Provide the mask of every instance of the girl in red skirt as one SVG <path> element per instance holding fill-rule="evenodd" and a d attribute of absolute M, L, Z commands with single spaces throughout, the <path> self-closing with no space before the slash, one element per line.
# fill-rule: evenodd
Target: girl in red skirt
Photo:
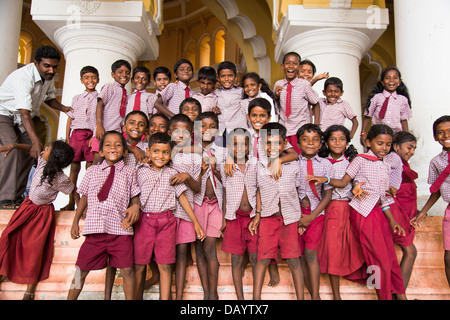
<path fill-rule="evenodd" d="M 348 167 L 343 179 L 332 179 L 328 177 L 320 177 L 308 176 L 307 181 L 316 181 L 320 183 L 329 183 L 335 187 L 341 188 L 346 186 L 353 178 L 355 185 L 353 192 L 355 196 L 350 202 L 350 223 L 355 234 L 361 245 L 367 270 L 370 275 L 366 282 L 369 287 L 375 289 L 379 300 L 391 300 L 394 293 L 399 300 L 406 299 L 405 290 L 400 268 L 398 263 L 392 235 L 393 232 L 400 235 L 405 235 L 405 231 L 393 217 L 390 208 L 390 204 L 394 203 L 393 197 L 385 193 L 389 188 L 391 170 L 389 165 L 384 162 L 384 158 L 390 151 L 394 134 L 391 128 L 382 124 L 371 126 L 365 141 L 369 151 L 354 158 Z"/>
<path fill-rule="evenodd" d="M 318 249 L 318 258 L 321 273 L 329 274 L 334 300 L 341 300 L 340 292 L 339 288 L 341 276 L 364 278 L 362 267 L 364 264 L 364 257 L 362 253 L 361 245 L 355 236 L 351 228 L 349 219 L 350 213 L 350 208 L 349 203 L 353 196 L 352 191 L 352 184 L 351 182 L 342 188 L 334 188 L 331 201 L 325 210 L 325 217 L 321 243 Z M 329 178 L 340 179 L 343 177 L 350 162 L 356 156 L 357 151 L 353 145 L 349 145 L 350 139 L 350 133 L 348 129 L 341 125 L 331 125 L 324 133 L 325 148 L 320 151 L 319 156 L 326 158 L 333 164 L 334 176 Z"/>
<path fill-rule="evenodd" d="M 74 185 L 64 173 L 62 169 L 70 165 L 74 156 L 74 151 L 68 144 L 62 141 L 55 141 L 41 153 L 32 181 L 29 195 L 15 212 L 2 234 L 0 240 L 0 282 L 8 278 L 11 282 L 28 285 L 23 300 L 33 300 L 37 283 L 48 278 L 52 259 L 55 229 L 54 207 L 52 203 L 60 191 L 68 195 L 74 190 Z"/>

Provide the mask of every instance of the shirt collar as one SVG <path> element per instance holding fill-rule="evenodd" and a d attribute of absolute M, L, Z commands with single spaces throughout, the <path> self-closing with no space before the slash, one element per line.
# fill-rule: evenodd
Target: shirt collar
<path fill-rule="evenodd" d="M 396 99 L 398 95 L 396 91 L 395 90 L 392 94 L 386 90 L 383 90 L 383 94 L 385 98 L 392 97 L 395 99 Z"/>
<path fill-rule="evenodd" d="M 315 156 L 310 159 L 308 159 L 301 154 L 300 153 L 300 158 L 303 160 L 314 160 L 319 162 L 323 162 L 322 161 L 324 158 L 319 157 L 318 154 L 314 155 Z"/>
<path fill-rule="evenodd" d="M 35 82 L 39 82 L 39 81 L 43 83 L 44 83 L 44 81 L 39 73 L 39 72 L 35 64 L 33 62 L 29 64 L 32 64 L 33 74 L 33 75 Z"/>
<path fill-rule="evenodd" d="M 125 164 L 123 160 L 123 159 L 114 164 L 115 168 L 120 171 L 124 168 Z M 103 161 L 100 165 L 100 169 L 103 170 L 109 167 L 109 166 L 106 161 L 107 160 L 103 160 Z"/>
<path fill-rule="evenodd" d="M 95 90 L 91 92 L 89 92 L 85 90 L 82 94 L 83 99 L 84 98 L 89 95 L 98 92 Z"/>

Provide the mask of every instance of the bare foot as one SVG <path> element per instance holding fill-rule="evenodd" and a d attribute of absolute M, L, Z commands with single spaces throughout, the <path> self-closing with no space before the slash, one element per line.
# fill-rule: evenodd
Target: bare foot
<path fill-rule="evenodd" d="M 276 287 L 280 282 L 280 278 L 277 264 L 269 264 L 269 270 L 270 280 L 268 284 L 269 287 Z"/>
<path fill-rule="evenodd" d="M 34 300 L 34 293 L 25 292 L 23 297 L 22 300 Z"/>

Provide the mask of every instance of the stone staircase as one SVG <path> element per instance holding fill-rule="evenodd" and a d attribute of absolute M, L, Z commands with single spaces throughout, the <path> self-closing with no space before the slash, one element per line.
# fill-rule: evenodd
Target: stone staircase
<path fill-rule="evenodd" d="M 442 231 L 441 223 L 443 217 L 435 216 L 427 218 L 424 226 L 416 230 L 415 244 L 417 248 L 418 254 L 409 285 L 406 292 L 408 299 L 431 300 L 450 300 L 450 290 L 445 275 L 443 258 Z M 74 265 L 80 245 L 84 242 L 83 237 L 77 240 L 72 240 L 70 236 L 70 230 L 74 214 L 74 211 L 56 211 L 56 217 L 57 225 L 56 229 L 54 259 L 49 278 L 38 284 L 35 300 L 66 300 L 68 290 L 75 271 Z M 264 285 L 261 298 L 269 300 L 291 300 L 296 298 L 289 269 L 284 261 L 279 261 L 280 284 L 274 288 Z M 230 255 L 220 251 L 221 241 L 218 242 L 218 255 L 220 263 L 219 280 L 219 295 L 221 300 L 232 300 L 236 299 L 231 273 L 231 260 Z M 79 300 L 103 300 L 104 284 L 105 270 L 91 272 L 88 276 Z M 341 278 L 341 295 L 344 300 L 375 300 L 375 291 Z M 189 300 L 203 300 L 203 294 L 195 264 L 187 268 L 187 272 L 184 299 Z M 22 298 L 26 286 L 6 281 L 0 284 L 0 300 L 17 300 Z M 252 279 L 251 266 L 245 270 L 244 279 L 244 294 L 246 299 L 252 299 Z M 320 291 L 322 299 L 327 300 L 332 299 L 332 292 L 327 275 L 322 275 Z M 117 272 L 115 284 L 113 290 L 113 299 L 124 299 L 120 272 Z M 0 233 L 4 229 L 14 211 L 2 210 L 0 214 Z M 144 299 L 152 300 L 159 299 L 158 286 L 155 286 L 145 292 Z M 265 284 L 270 280 L 267 272 Z M 304 298 L 309 299 L 307 291 Z M 193 256 L 195 262 L 195 253 L 192 249 Z M 399 257 L 402 252 L 398 249 Z"/>

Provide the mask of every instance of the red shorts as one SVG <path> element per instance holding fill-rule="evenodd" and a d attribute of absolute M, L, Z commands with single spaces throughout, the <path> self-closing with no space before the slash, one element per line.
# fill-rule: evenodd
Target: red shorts
<path fill-rule="evenodd" d="M 292 223 L 288 225 L 284 225 L 283 218 L 282 216 L 261 217 L 258 233 L 258 241 L 257 258 L 258 260 L 267 259 L 272 259 L 276 261 L 278 260 L 278 254 L 280 251 L 282 259 L 297 258 L 300 256 L 300 249 L 298 243 L 298 227 L 297 223 Z"/>
<path fill-rule="evenodd" d="M 92 152 L 99 152 L 99 147 L 100 143 L 98 139 L 97 139 L 94 135 L 92 139 L 91 148 Z"/>
<path fill-rule="evenodd" d="M 243 255 L 247 249 L 248 253 L 253 253 L 257 252 L 257 235 L 251 235 L 249 229 L 248 231 L 248 226 L 252 219 L 250 216 L 250 212 L 246 212 L 241 210 L 236 210 L 236 220 L 227 220 L 227 222 L 223 237 L 222 250 L 227 253 L 239 255 Z"/>
<path fill-rule="evenodd" d="M 92 234 L 86 235 L 86 238 L 79 251 L 76 266 L 80 268 L 83 271 L 104 269 L 108 264 L 112 267 L 119 268 L 126 268 L 134 266 L 133 255 L 133 237 L 129 235 L 115 235 L 102 233 L 100 234 Z"/>
<path fill-rule="evenodd" d="M 176 218 L 176 244 L 191 243 L 196 241 L 196 235 L 195 228 L 193 222 L 184 220 L 185 219 Z"/>
<path fill-rule="evenodd" d="M 74 129 L 69 139 L 70 140 L 70 144 L 75 154 L 73 160 L 75 162 L 79 162 L 83 161 L 92 162 L 94 157 L 91 147 L 89 147 L 89 143 L 93 135 L 92 131 L 88 129 Z"/>
<path fill-rule="evenodd" d="M 170 264 L 175 263 L 176 253 L 176 219 L 171 210 L 160 213 L 151 213 L 141 212 L 141 216 L 134 226 L 135 233 L 134 238 L 134 260 L 135 264 L 142 265 L 150 264 L 154 253 L 154 261 L 158 264 Z"/>
<path fill-rule="evenodd" d="M 300 247 L 300 251 L 302 255 L 305 249 L 315 250 L 317 251 L 321 241 L 323 231 L 324 221 L 324 216 L 323 214 L 316 217 L 306 228 L 302 234 L 298 236 L 298 240 Z M 312 213 L 310 207 L 301 207 L 302 213 L 308 215 Z"/>
<path fill-rule="evenodd" d="M 218 204 L 217 198 L 209 199 L 205 197 L 201 206 L 194 203 L 194 212 L 197 219 L 199 223 L 203 229 L 205 233 L 206 237 L 220 238 L 221 234 L 220 230 L 222 226 L 223 216 Z"/>

